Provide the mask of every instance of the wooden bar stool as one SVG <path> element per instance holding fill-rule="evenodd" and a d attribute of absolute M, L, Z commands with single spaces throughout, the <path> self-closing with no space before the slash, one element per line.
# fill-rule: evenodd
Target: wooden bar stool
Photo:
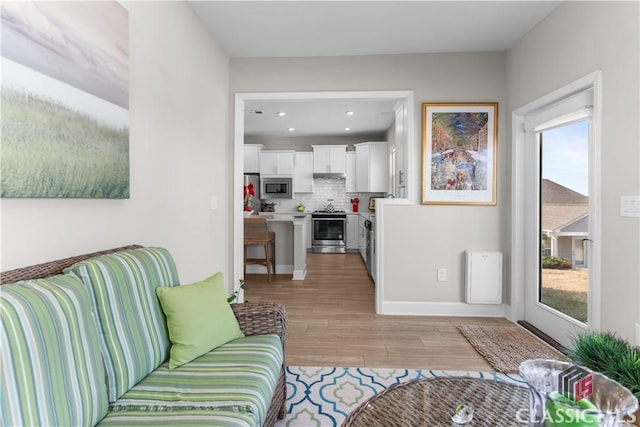
<path fill-rule="evenodd" d="M 265 217 L 252 215 L 244 218 L 244 274 L 246 277 L 246 267 L 250 264 L 256 264 L 266 266 L 268 275 L 269 283 L 271 280 L 271 270 L 270 266 L 273 262 L 273 274 L 275 274 L 276 264 L 275 237 L 275 232 L 268 230 L 267 225 L 267 220 Z M 247 248 L 251 245 L 262 245 L 264 249 L 265 258 L 248 258 L 247 253 Z"/>

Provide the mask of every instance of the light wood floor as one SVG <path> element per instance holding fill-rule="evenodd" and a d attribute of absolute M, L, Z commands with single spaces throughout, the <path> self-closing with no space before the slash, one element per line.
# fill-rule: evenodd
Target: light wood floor
<path fill-rule="evenodd" d="M 359 254 L 310 254 L 308 256 L 308 273 L 304 281 L 292 281 L 290 275 L 276 275 L 269 284 L 265 275 L 248 275 L 245 279 L 248 289 L 245 293 L 245 299 L 251 302 L 274 301 L 283 304 L 287 309 L 289 321 L 286 361 L 288 365 L 309 366 L 337 366 L 438 369 L 449 370 L 493 370 L 457 330 L 456 325 L 469 324 L 507 325 L 512 323 L 503 318 L 433 317 L 413 316 L 386 316 L 376 315 L 374 309 L 374 287 Z"/>

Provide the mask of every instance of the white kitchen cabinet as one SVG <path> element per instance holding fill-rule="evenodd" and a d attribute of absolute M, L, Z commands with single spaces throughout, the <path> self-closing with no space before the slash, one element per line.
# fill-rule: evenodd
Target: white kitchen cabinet
<path fill-rule="evenodd" d="M 367 230 L 365 227 L 365 220 L 364 216 L 358 215 L 358 225 L 359 235 L 358 248 L 362 258 L 366 263 L 366 248 Z"/>
<path fill-rule="evenodd" d="M 388 166 L 389 158 L 387 142 L 365 142 L 367 143 L 354 144 L 356 151 L 356 192 L 373 192 L 384 193 L 388 192 Z"/>
<path fill-rule="evenodd" d="M 356 214 L 347 214 L 346 219 L 346 250 L 359 250 L 359 237 L 360 233 L 359 228 L 359 220 L 360 216 Z"/>
<path fill-rule="evenodd" d="M 244 147 L 244 173 L 260 173 L 260 158 L 263 147 L 263 144 L 245 144 Z"/>
<path fill-rule="evenodd" d="M 294 150 L 269 150 L 267 151 L 262 151 L 260 158 L 260 175 L 267 177 L 293 177 L 294 169 Z"/>
<path fill-rule="evenodd" d="M 295 152 L 295 160 L 294 169 L 295 171 L 293 183 L 294 187 L 294 193 L 311 193 L 314 191 L 313 182 L 313 162 L 314 154 L 311 152 Z"/>
<path fill-rule="evenodd" d="M 346 145 L 313 145 L 314 163 L 314 173 L 335 173 L 346 174 Z"/>
<path fill-rule="evenodd" d="M 356 192 L 356 162 L 355 151 L 346 151 L 346 170 L 345 191 L 348 193 Z"/>
<path fill-rule="evenodd" d="M 377 258 L 376 235 L 376 229 L 375 220 L 372 220 L 372 227 L 369 233 L 370 242 L 371 260 L 370 274 L 374 282 L 376 281 L 376 264 Z"/>
<path fill-rule="evenodd" d="M 396 173 L 393 191 L 391 191 L 396 197 L 401 198 L 406 197 L 406 181 L 407 177 L 406 173 L 407 169 L 406 152 L 406 132 L 408 124 L 407 102 L 403 101 L 395 108 L 395 144 L 396 148 L 395 163 L 395 169 Z"/>

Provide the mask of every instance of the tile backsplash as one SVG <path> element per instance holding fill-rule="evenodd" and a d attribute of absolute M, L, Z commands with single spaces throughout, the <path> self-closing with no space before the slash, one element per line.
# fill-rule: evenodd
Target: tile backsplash
<path fill-rule="evenodd" d="M 275 208 L 276 212 L 295 212 L 300 203 L 304 204 L 307 212 L 323 209 L 331 198 L 331 200 L 336 210 L 344 210 L 348 212 L 352 211 L 351 199 L 356 197 L 360 199 L 359 208 L 360 213 L 369 211 L 368 207 L 369 197 L 383 197 L 385 193 L 346 193 L 345 180 L 339 179 L 334 179 L 316 178 L 314 181 L 314 193 L 301 193 L 295 194 L 293 199 L 267 199 L 268 202 L 276 202 Z"/>

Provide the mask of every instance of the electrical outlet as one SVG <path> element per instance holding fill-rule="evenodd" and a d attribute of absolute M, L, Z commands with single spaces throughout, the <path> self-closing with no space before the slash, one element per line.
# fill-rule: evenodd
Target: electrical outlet
<path fill-rule="evenodd" d="M 640 324 L 636 323 L 638 324 L 635 324 L 635 342 L 636 346 L 640 346 Z"/>
<path fill-rule="evenodd" d="M 446 281 L 447 279 L 447 272 L 446 268 L 437 268 L 437 281 Z"/>

